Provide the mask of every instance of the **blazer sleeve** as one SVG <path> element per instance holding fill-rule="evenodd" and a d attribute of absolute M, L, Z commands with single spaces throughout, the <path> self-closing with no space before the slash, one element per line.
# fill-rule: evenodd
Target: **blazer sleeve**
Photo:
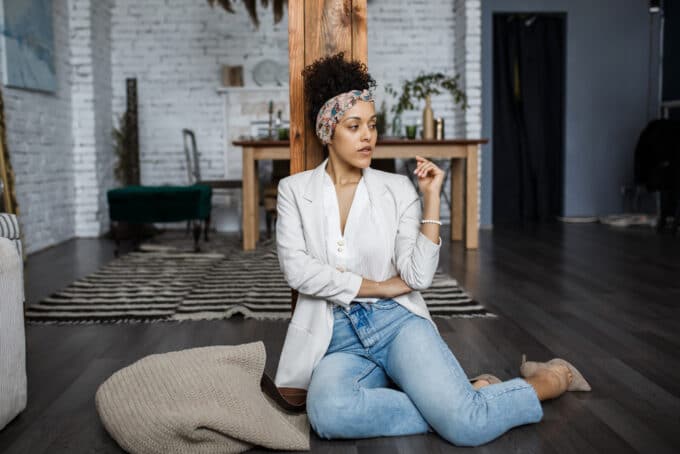
<path fill-rule="evenodd" d="M 303 294 L 325 299 L 348 308 L 350 303 L 358 294 L 363 278 L 356 274 L 348 271 L 342 272 L 308 254 L 299 210 L 293 192 L 287 179 L 279 181 L 277 200 L 277 223 L 276 227 L 277 249 L 280 267 L 289 286 Z"/>
<path fill-rule="evenodd" d="M 423 290 L 428 288 L 431 284 L 438 265 L 441 240 L 436 244 L 420 232 L 422 211 L 420 199 L 413 185 L 406 176 L 403 187 L 407 188 L 403 208 L 399 217 L 395 247 L 396 266 L 400 276 L 408 286 L 414 290 Z"/>

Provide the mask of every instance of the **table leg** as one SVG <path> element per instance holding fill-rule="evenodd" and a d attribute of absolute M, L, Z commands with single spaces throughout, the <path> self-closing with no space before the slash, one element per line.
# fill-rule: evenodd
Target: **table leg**
<path fill-rule="evenodd" d="M 254 149 L 251 147 L 244 147 L 243 152 L 242 186 L 243 236 L 243 250 L 251 250 L 255 249 L 257 238 L 256 239 L 257 231 L 257 179 L 255 162 L 254 157 Z"/>
<path fill-rule="evenodd" d="M 478 145 L 469 145 L 467 148 L 466 173 L 466 214 L 465 243 L 466 249 L 478 249 L 478 155 Z"/>
<path fill-rule="evenodd" d="M 200 252 L 199 239 L 200 241 L 201 231 L 201 220 L 194 220 L 192 221 L 193 227 L 194 251 L 195 252 Z"/>
<path fill-rule="evenodd" d="M 464 185 L 465 177 L 464 160 L 459 158 L 453 158 L 451 161 L 451 171 L 450 175 L 451 181 L 451 201 L 452 205 L 451 212 L 451 239 L 455 241 L 459 241 L 463 239 L 464 200 Z"/>
<path fill-rule="evenodd" d="M 254 159 L 253 162 L 253 166 L 255 179 L 254 186 L 254 222 L 253 229 L 255 240 L 255 247 L 260 238 L 260 226 L 259 217 L 260 213 L 259 206 L 260 199 L 259 190 L 259 176 L 258 165 L 259 161 Z"/>
<path fill-rule="evenodd" d="M 118 221 L 112 221 L 110 222 L 111 228 L 110 226 L 111 233 L 115 242 L 115 245 L 114 256 L 117 257 L 119 256 L 120 248 L 120 222 Z"/>

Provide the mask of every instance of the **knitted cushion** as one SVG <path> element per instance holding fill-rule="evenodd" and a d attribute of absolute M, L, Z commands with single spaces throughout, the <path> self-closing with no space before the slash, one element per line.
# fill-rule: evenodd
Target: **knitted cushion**
<path fill-rule="evenodd" d="M 190 186 L 130 186 L 122 188 L 107 191 L 107 197 L 109 205 L 109 213 L 111 221 L 121 221 L 138 223 L 173 222 L 189 220 L 207 219 L 210 214 L 212 190 L 211 186 L 201 185 L 194 185 Z"/>
<path fill-rule="evenodd" d="M 287 450 L 309 450 L 309 425 L 306 414 L 288 414 L 273 403 L 259 388 L 266 358 L 264 343 L 256 342 L 233 346 L 213 346 L 148 356 L 114 374 L 99 387 L 95 399 L 98 412 L 105 427 L 122 448 L 131 453 L 234 453 L 246 451 L 254 446 Z"/>

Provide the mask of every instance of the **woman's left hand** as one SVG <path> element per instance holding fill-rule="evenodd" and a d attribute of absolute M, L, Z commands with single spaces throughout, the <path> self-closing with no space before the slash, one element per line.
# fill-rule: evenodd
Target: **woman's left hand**
<path fill-rule="evenodd" d="M 439 196 L 445 175 L 443 171 L 432 162 L 420 156 L 416 156 L 417 164 L 416 170 L 414 172 L 418 177 L 418 184 L 420 191 L 424 194 L 432 194 L 438 197 Z"/>

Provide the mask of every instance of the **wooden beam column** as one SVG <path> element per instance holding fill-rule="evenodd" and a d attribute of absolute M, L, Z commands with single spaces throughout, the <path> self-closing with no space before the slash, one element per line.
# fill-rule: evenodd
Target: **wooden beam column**
<path fill-rule="evenodd" d="M 366 0 L 293 0 L 288 3 L 289 29 L 290 115 L 290 136 L 291 174 L 314 168 L 323 160 L 322 148 L 315 134 L 315 125 L 309 124 L 305 110 L 305 97 L 302 73 L 304 67 L 322 57 L 344 52 L 347 60 L 359 60 L 367 65 L 367 43 Z"/>

